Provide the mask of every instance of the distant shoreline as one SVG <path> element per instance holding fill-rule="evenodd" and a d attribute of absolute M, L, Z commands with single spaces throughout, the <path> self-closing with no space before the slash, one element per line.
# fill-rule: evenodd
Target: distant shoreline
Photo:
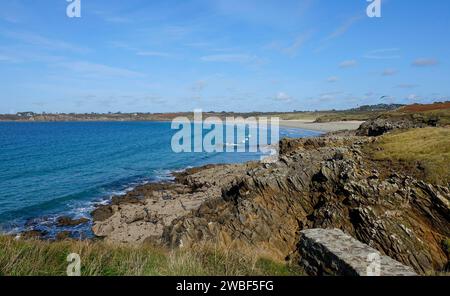
<path fill-rule="evenodd" d="M 289 128 L 297 128 L 307 130 L 325 132 L 333 132 L 345 130 L 355 130 L 359 128 L 359 126 L 365 121 L 345 121 L 327 122 L 319 123 L 311 121 L 305 120 L 280 120 L 280 127 Z"/>
<path fill-rule="evenodd" d="M 310 120 L 280 120 L 280 127 L 287 128 L 295 128 L 319 132 L 333 132 L 345 130 L 356 130 L 365 121 L 344 121 L 322 122 L 318 123 Z M 153 122 L 166 123 L 172 121 L 168 119 L 166 120 L 41 120 L 0 120 L 0 123 L 62 123 L 77 122 L 81 123 L 98 122 Z"/>

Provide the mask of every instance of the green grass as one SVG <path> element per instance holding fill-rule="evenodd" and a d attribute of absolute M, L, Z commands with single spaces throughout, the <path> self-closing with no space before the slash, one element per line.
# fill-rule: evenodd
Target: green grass
<path fill-rule="evenodd" d="M 213 247 L 202 247 L 195 250 L 179 250 L 173 251 L 146 245 L 137 247 L 129 246 L 113 246 L 103 242 L 75 241 L 49 242 L 32 240 L 26 241 L 0 235 L 0 275 L 25 276 L 38 275 L 65 276 L 68 263 L 65 258 L 71 253 L 78 253 L 81 258 L 81 273 L 85 276 L 93 276 L 102 275 L 106 276 L 153 275 L 163 276 L 170 275 L 299 275 L 300 271 L 290 267 L 281 262 L 275 262 L 265 258 L 228 251 L 217 250 Z"/>
<path fill-rule="evenodd" d="M 360 112 L 362 111 L 354 112 L 348 111 L 344 111 L 342 112 L 336 112 L 319 116 L 316 120 L 316 122 L 327 122 L 348 121 L 365 121 L 376 117 L 382 113 L 380 112 Z"/>
<path fill-rule="evenodd" d="M 389 160 L 420 164 L 420 166 L 424 171 L 426 181 L 443 185 L 447 185 L 450 181 L 450 127 L 443 128 L 432 128 L 414 129 L 403 132 L 397 132 L 383 136 L 375 146 L 372 152 L 376 160 Z"/>
<path fill-rule="evenodd" d="M 442 126 L 450 125 L 450 109 L 443 109 L 426 111 L 414 112 L 408 112 L 400 110 L 392 111 L 381 114 L 381 118 L 399 119 L 406 118 L 411 119 L 416 122 L 429 122 L 430 120 L 434 120 L 439 119 L 439 125 Z"/>
<path fill-rule="evenodd" d="M 381 112 L 355 111 L 320 111 L 318 112 L 308 112 L 286 113 L 276 115 L 281 118 L 279 119 L 286 120 L 306 120 L 318 122 L 325 122 L 348 121 L 365 121 L 371 118 L 374 118 L 381 114 Z"/>

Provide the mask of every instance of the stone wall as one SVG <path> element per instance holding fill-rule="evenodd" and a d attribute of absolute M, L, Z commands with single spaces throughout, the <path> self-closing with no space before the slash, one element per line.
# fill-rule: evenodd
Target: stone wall
<path fill-rule="evenodd" d="M 298 246 L 298 251 L 300 256 L 299 263 L 309 275 L 335 275 L 358 276 L 415 276 L 417 275 L 412 268 L 404 265 L 387 256 L 382 255 L 376 250 L 367 245 L 362 243 L 341 231 L 337 229 L 309 229 L 301 232 L 301 237 Z"/>

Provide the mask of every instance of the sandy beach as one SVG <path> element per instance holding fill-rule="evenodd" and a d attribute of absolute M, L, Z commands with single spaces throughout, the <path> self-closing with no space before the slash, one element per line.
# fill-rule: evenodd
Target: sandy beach
<path fill-rule="evenodd" d="M 344 130 L 355 130 L 359 128 L 359 126 L 365 121 L 345 121 L 331 122 L 317 123 L 312 121 L 304 120 L 280 120 L 280 126 L 282 127 L 299 128 L 313 131 L 328 132 L 332 132 Z"/>

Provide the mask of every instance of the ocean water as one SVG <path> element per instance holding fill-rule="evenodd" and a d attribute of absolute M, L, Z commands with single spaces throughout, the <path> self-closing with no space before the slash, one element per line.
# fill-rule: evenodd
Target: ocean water
<path fill-rule="evenodd" d="M 112 196 L 124 194 L 138 185 L 171 179 L 171 172 L 205 164 L 244 162 L 259 159 L 260 153 L 173 153 L 171 147 L 171 138 L 176 131 L 170 129 L 170 122 L 76 122 L 34 123 L 0 122 L 0 227 L 2 231 L 11 233 L 34 229 L 47 231 L 49 237 L 62 230 L 71 230 L 73 236 L 90 235 L 90 225 L 86 224 L 69 229 L 58 228 L 54 223 L 58 216 L 69 216 L 73 218 L 88 217 L 96 204 L 108 202 Z M 303 130 L 280 128 L 280 137 L 297 137 L 316 136 L 320 133 Z"/>

